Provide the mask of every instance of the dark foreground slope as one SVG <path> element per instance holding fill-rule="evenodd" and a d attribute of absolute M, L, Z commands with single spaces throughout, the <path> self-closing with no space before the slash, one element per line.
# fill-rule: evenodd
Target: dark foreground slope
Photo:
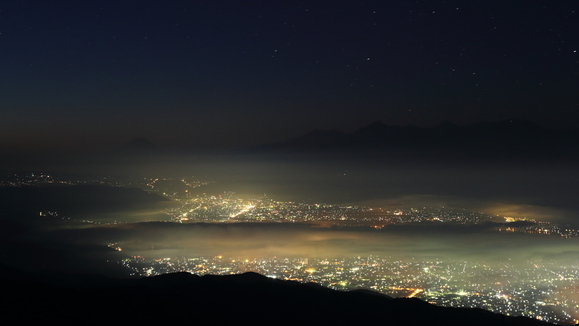
<path fill-rule="evenodd" d="M 463 309 L 436 307 L 417 299 L 395 299 L 367 291 L 339 292 L 315 285 L 270 279 L 255 273 L 227 276 L 197 276 L 186 273 L 179 273 L 138 280 L 111 280 L 95 279 L 91 285 L 62 286 L 14 276 L 15 272 L 5 268 L 5 276 L 1 282 L 4 298 L 8 300 L 3 307 L 3 319 L 23 324 L 52 323 L 62 325 L 118 325 L 122 324 L 141 325 L 170 324 L 221 325 L 247 324 L 259 325 L 434 325 L 550 325 L 536 320 L 503 316 L 477 309 Z"/>

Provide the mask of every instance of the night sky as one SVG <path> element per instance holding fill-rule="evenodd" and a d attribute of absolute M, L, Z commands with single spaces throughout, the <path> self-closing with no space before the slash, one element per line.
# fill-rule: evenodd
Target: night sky
<path fill-rule="evenodd" d="M 526 119 L 551 128 L 579 127 L 579 4 L 575 1 L 237 1 L 24 1 L 4 1 L 0 6 L 0 149 L 30 148 L 95 149 L 116 146 L 141 136 L 163 146 L 222 147 L 257 145 L 297 137 L 315 128 L 351 131 L 377 120 L 392 125 L 434 126 L 446 120 L 459 124 L 515 118 Z"/>

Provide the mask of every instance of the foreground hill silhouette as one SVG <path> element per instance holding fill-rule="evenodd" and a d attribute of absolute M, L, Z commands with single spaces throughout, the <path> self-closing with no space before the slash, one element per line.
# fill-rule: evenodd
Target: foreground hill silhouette
<path fill-rule="evenodd" d="M 187 273 L 170 274 L 149 278 L 126 280 L 83 277 L 82 283 L 73 277 L 67 277 L 67 284 L 33 277 L 29 274 L 20 274 L 8 267 L 0 265 L 1 284 L 4 297 L 8 299 L 3 306 L 3 319 L 17 324 L 38 324 L 50 321 L 60 325 L 99 325 L 142 324 L 147 325 L 180 323 L 201 325 L 369 325 L 550 325 L 536 320 L 520 317 L 509 317 L 478 309 L 448 308 L 434 306 L 417 299 L 395 299 L 369 291 L 336 291 L 316 285 L 270 279 L 255 273 L 225 276 L 198 276 Z"/>

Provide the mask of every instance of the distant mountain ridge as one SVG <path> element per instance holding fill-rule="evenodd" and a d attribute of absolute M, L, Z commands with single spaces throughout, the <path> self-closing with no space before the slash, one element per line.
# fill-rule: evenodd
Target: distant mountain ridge
<path fill-rule="evenodd" d="M 425 128 L 411 126 L 388 126 L 380 121 L 376 121 L 349 134 L 334 130 L 325 131 L 321 130 L 314 130 L 300 137 L 280 142 L 254 147 L 255 151 L 327 151 L 361 149 L 370 150 L 408 150 L 431 151 L 440 150 L 460 152 L 487 154 L 516 154 L 545 156 L 550 155 L 577 156 L 579 152 L 579 130 L 551 130 L 525 120 L 510 119 L 502 121 L 476 123 L 468 126 L 459 126 L 447 121 L 435 127 Z"/>
<path fill-rule="evenodd" d="M 5 297 L 10 298 L 4 306 L 3 317 L 7 320 L 18 320 L 23 323 L 38 323 L 48 320 L 58 320 L 59 325 L 86 324 L 166 324 L 181 323 L 225 325 L 237 324 L 268 325 L 278 324 L 289 325 L 416 325 L 446 326 L 461 325 L 481 326 L 486 325 L 551 325 L 540 321 L 523 317 L 510 317 L 478 309 L 438 307 L 417 299 L 395 299 L 369 291 L 336 291 L 311 283 L 306 284 L 272 279 L 250 272 L 236 275 L 220 276 L 199 276 L 186 273 L 165 274 L 157 277 L 125 280 L 83 277 L 81 283 L 74 281 L 64 284 L 36 280 L 29 275 L 14 277 L 15 271 L 0 264 L 0 283 Z M 68 281 L 76 277 L 61 278 Z"/>

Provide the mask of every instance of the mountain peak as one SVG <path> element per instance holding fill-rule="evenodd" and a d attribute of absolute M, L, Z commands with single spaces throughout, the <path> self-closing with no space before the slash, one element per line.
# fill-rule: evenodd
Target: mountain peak
<path fill-rule="evenodd" d="M 459 128 L 459 126 L 453 123 L 448 120 L 446 120 L 437 126 L 437 128 L 442 129 L 455 129 Z"/>
<path fill-rule="evenodd" d="M 380 121 L 375 121 L 366 126 L 359 129 L 355 132 L 355 134 L 362 135 L 373 135 L 382 134 L 386 132 L 389 128 L 389 127 L 382 122 Z"/>
<path fill-rule="evenodd" d="M 382 122 L 378 120 L 371 123 L 366 126 L 361 128 L 360 130 L 364 129 L 371 130 L 380 130 L 388 128 L 388 126 Z"/>

